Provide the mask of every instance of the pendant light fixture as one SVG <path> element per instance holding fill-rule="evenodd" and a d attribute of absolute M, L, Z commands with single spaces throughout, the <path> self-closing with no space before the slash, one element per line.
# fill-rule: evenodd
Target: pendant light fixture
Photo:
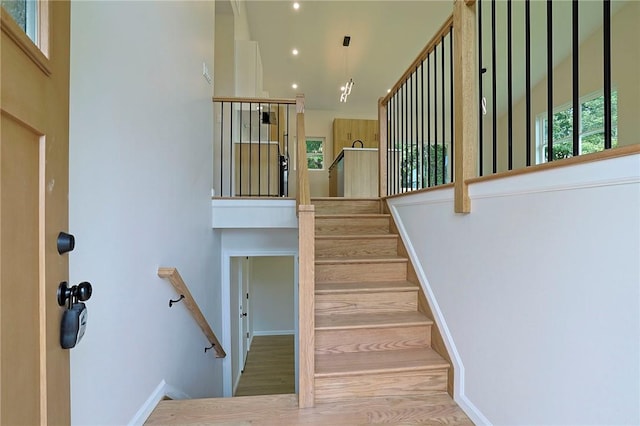
<path fill-rule="evenodd" d="M 348 78 L 350 79 L 341 88 L 340 102 L 345 103 L 347 102 L 347 99 L 351 92 L 354 83 L 352 78 Z M 350 42 L 351 36 L 345 35 L 343 39 L 343 46 L 346 50 L 345 51 L 345 76 L 348 75 L 349 70 L 348 67 L 348 49 Z"/>

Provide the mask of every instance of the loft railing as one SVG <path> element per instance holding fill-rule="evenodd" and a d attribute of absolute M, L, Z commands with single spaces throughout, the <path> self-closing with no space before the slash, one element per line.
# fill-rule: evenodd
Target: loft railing
<path fill-rule="evenodd" d="M 479 93 L 478 103 L 479 121 L 478 167 L 480 176 L 521 168 L 612 148 L 617 146 L 617 92 L 637 91 L 639 82 L 637 75 L 634 79 L 617 78 L 618 87 L 614 87 L 612 77 L 612 23 L 612 3 L 608 0 L 592 1 L 513 1 L 477 0 L 478 66 L 476 70 Z M 618 43 L 639 43 L 621 34 Z M 616 57 L 618 63 L 626 62 L 626 57 Z"/>
<path fill-rule="evenodd" d="M 301 142 L 297 149 L 297 178 L 298 186 L 296 201 L 299 224 L 299 328 L 299 408 L 314 407 L 314 377 L 315 365 L 314 360 L 315 338 L 315 321 L 314 317 L 315 307 L 314 295 L 315 283 L 314 273 L 315 267 L 315 211 L 310 199 L 310 194 L 306 148 Z M 300 142 L 305 140 L 304 111 L 304 97 L 298 96 L 296 104 L 296 114 L 297 138 Z"/>
<path fill-rule="evenodd" d="M 215 195 L 221 197 L 286 197 L 290 196 L 289 179 L 289 166 L 292 138 L 291 128 L 295 126 L 293 117 L 296 99 L 241 98 L 213 97 L 215 122 L 214 133 L 214 187 Z"/>
<path fill-rule="evenodd" d="M 588 1 L 557 2 L 474 0 L 455 0 L 453 13 L 386 97 L 379 101 L 380 145 L 380 196 L 387 196 L 453 182 L 455 189 L 455 212 L 466 213 L 471 211 L 467 185 L 483 176 L 531 167 L 535 170 L 552 166 L 540 164 L 565 160 L 557 165 L 576 163 L 566 158 L 637 143 L 638 140 L 618 139 L 618 127 L 632 130 L 635 125 L 633 117 L 637 107 L 629 96 L 629 103 L 619 109 L 630 113 L 618 116 L 618 93 L 632 93 L 640 86 L 640 74 L 628 72 L 628 59 L 612 51 L 612 45 L 633 43 L 636 48 L 639 41 L 627 37 L 634 29 L 629 27 L 627 15 L 638 16 L 638 8 L 632 2 Z M 636 151 L 619 148 L 611 153 L 592 154 L 581 161 L 588 161 Z"/>
<path fill-rule="evenodd" d="M 454 143 L 453 114 L 454 103 L 453 54 L 453 17 L 451 15 L 432 39 L 409 67 L 387 96 L 380 101 L 381 111 L 379 121 L 385 127 L 380 131 L 381 139 L 381 155 L 385 157 L 381 159 L 380 170 L 386 171 L 384 185 L 387 195 L 392 195 L 453 182 L 452 156 Z"/>
<path fill-rule="evenodd" d="M 192 316 L 212 346 L 208 348 L 205 348 L 205 352 L 212 348 L 215 352 L 217 358 L 224 358 L 226 354 L 217 338 L 190 292 L 186 284 L 180 275 L 176 268 L 161 267 L 158 270 L 159 277 L 168 279 L 173 286 L 180 297 L 175 301 L 170 301 L 170 306 L 175 303 L 179 302 L 184 303 L 186 307 L 190 312 Z"/>

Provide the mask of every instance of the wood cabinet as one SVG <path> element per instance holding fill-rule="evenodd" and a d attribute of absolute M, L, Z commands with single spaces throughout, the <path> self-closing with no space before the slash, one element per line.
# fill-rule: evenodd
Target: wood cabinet
<path fill-rule="evenodd" d="M 365 148 L 378 148 L 379 144 L 379 135 L 378 120 L 351 119 L 337 118 L 333 122 L 333 145 L 334 159 L 338 155 L 343 148 L 351 148 L 354 140 L 362 140 Z M 361 145 L 357 144 L 358 148 Z"/>

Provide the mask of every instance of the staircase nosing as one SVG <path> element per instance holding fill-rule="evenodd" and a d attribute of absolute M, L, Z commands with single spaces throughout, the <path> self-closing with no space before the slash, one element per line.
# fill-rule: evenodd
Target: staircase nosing
<path fill-rule="evenodd" d="M 390 214 L 378 213 L 341 213 L 337 214 L 321 214 L 315 215 L 315 219 L 334 219 L 351 218 L 355 217 L 360 218 L 390 218 L 391 216 Z"/>
<path fill-rule="evenodd" d="M 382 367 L 366 369 L 367 368 L 355 369 L 350 371 L 330 372 L 315 372 L 313 377 L 318 378 L 345 377 L 389 373 L 393 373 L 417 371 L 434 371 L 434 372 L 442 370 L 446 372 L 451 367 L 446 361 L 443 363 L 425 364 L 421 365 L 399 366 L 397 365 L 389 367 Z"/>
<path fill-rule="evenodd" d="M 316 258 L 314 262 L 317 265 L 346 264 L 360 264 L 383 263 L 408 263 L 408 258 L 399 256 L 395 257 L 373 257 L 340 257 Z"/>
<path fill-rule="evenodd" d="M 355 325 L 319 326 L 314 327 L 316 331 L 351 330 L 374 329 L 385 329 L 402 327 L 404 328 L 415 327 L 432 326 L 434 322 L 425 317 L 425 321 L 420 321 L 392 322 L 381 324 L 359 324 Z M 345 314 L 334 314 L 334 316 L 343 315 L 347 315 Z"/>
<path fill-rule="evenodd" d="M 398 239 L 400 235 L 391 233 L 373 233 L 371 234 L 352 234 L 338 235 L 326 234 L 316 235 L 314 239 L 330 240 L 334 239 L 335 240 L 363 239 Z"/>

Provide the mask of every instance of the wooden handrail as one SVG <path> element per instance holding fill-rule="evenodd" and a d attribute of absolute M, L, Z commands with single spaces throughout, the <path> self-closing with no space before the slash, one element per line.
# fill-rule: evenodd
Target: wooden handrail
<path fill-rule="evenodd" d="M 224 358 L 226 354 L 215 334 L 209 325 L 182 278 L 176 268 L 164 267 L 160 267 L 158 270 L 158 276 L 162 278 L 167 278 L 171 283 L 177 292 L 179 294 L 184 296 L 183 302 L 191 313 L 194 319 L 212 345 L 216 353 L 216 358 Z"/>
<path fill-rule="evenodd" d="M 261 98 L 239 97 L 212 97 L 213 102 L 223 102 L 246 103 L 250 103 L 273 104 L 289 104 L 293 105 L 296 104 L 296 99 Z"/>
<path fill-rule="evenodd" d="M 442 37 L 448 34 L 450 28 L 454 22 L 454 18 L 452 13 L 447 19 L 437 32 L 427 44 L 413 62 L 409 66 L 387 95 L 382 100 L 382 104 L 386 106 L 390 100 L 415 71 L 416 67 L 421 64 L 440 42 Z"/>

